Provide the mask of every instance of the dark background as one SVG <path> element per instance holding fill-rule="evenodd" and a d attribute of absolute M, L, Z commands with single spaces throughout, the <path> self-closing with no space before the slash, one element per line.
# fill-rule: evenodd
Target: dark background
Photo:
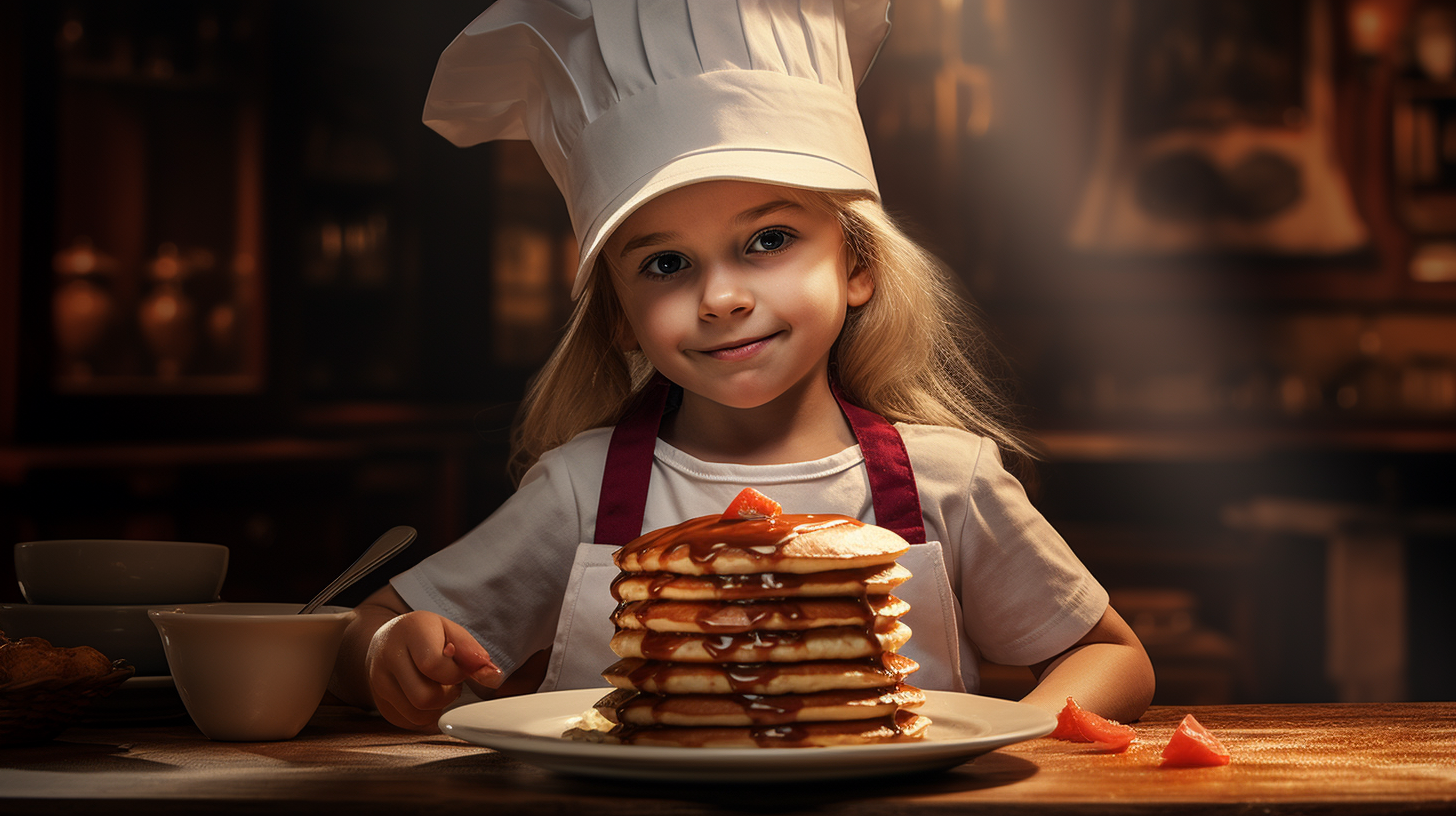
<path fill-rule="evenodd" d="M 1160 673 L 1160 702 L 1308 701 L 1369 696 L 1448 700 L 1453 683 L 1453 456 L 1456 446 L 1456 273 L 1451 270 L 1456 152 L 1443 142 L 1456 88 L 1439 64 L 1448 4 L 1369 0 L 1304 3 L 1017 0 L 1013 3 L 905 0 L 894 8 L 895 32 L 860 91 L 886 205 L 948 262 L 1007 361 L 1005 375 L 1041 457 L 1028 484 L 1035 498 L 1147 639 Z M 311 595 L 387 527 L 409 523 L 422 537 L 390 570 L 401 569 L 464 533 L 510 493 L 504 460 L 515 404 L 570 308 L 564 273 L 574 255 L 563 206 L 528 145 L 506 143 L 458 150 L 419 123 L 436 56 L 482 3 L 85 2 L 8 3 L 0 13 L 0 538 L 128 537 L 215 541 L 233 550 L 226 599 L 299 601 Z M 1352 246 L 1315 252 L 1258 230 L 1322 194 L 1306 167 L 1268 158 L 1221 170 L 1208 157 L 1251 128 L 1273 143 L 1294 133 L 1321 133 L 1364 236 Z M 1332 607 L 1402 609 L 1399 661 L 1374 690 L 1344 684 L 1329 667 Z M 1141 247 L 1072 241 L 1072 225 L 1108 151 L 1133 168 L 1131 194 L 1150 225 Z M 1329 128 L 1312 128 L 1307 68 L 1323 44 Z M 1341 580 L 1330 553 L 1342 546 L 1380 554 L 1371 575 Z M 1137 152 L 1162 133 L 1213 146 L 1160 162 Z M 110 266 L 91 272 L 66 267 L 83 235 Z M 0 602 L 21 600 L 7 561 L 0 569 Z M 190 271 L 174 278 L 159 265 L 175 245 Z M 1176 235 L 1204 236 L 1171 249 L 1157 242 Z M 1311 14 L 1328 24 L 1311 39 Z"/>

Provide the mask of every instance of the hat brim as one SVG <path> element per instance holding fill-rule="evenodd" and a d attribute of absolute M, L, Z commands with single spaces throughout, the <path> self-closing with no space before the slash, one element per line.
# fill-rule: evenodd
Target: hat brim
<path fill-rule="evenodd" d="M 834 192 L 861 192 L 878 200 L 876 181 L 838 162 L 820 156 L 763 149 L 724 148 L 679 157 L 644 176 L 621 193 L 605 210 L 603 220 L 589 227 L 581 238 L 578 267 L 571 298 L 576 299 L 585 288 L 597 259 L 610 235 L 640 207 L 656 197 L 672 190 L 707 181 L 730 180 L 754 182 L 801 189 Z"/>

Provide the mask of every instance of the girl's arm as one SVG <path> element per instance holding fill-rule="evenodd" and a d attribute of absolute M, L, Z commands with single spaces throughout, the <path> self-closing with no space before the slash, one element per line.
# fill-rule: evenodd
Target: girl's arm
<path fill-rule="evenodd" d="M 459 695 L 461 683 L 468 678 L 492 688 L 501 682 L 501 674 L 482 647 L 460 625 L 433 613 L 413 610 L 392 587 L 387 584 L 356 607 L 356 616 L 347 629 L 338 655 L 330 690 L 345 703 L 376 709 L 391 723 L 409 730 L 433 730 L 442 710 Z"/>
<path fill-rule="evenodd" d="M 1055 713 L 1065 706 L 1067 697 L 1073 697 L 1079 706 L 1107 718 L 1123 722 L 1131 722 L 1141 716 L 1152 699 L 1155 683 L 1153 668 L 1144 648 L 1129 626 L 1110 605 L 1097 624 L 1073 646 L 1050 660 L 1035 664 L 1031 668 L 1039 679 L 1037 685 L 1022 701 Z"/>
<path fill-rule="evenodd" d="M 369 645 L 375 633 L 393 618 L 410 611 L 409 607 L 392 587 L 387 585 L 369 596 L 355 608 L 355 618 L 348 626 L 341 644 L 329 690 L 345 703 L 368 709 L 375 709 L 368 682 L 366 663 Z"/>

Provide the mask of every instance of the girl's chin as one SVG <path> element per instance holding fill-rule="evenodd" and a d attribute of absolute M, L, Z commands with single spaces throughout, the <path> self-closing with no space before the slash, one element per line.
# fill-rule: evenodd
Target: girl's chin
<path fill-rule="evenodd" d="M 763 407 L 774 401 L 777 395 L 761 396 L 736 392 L 728 394 L 699 393 L 695 395 L 702 400 L 717 406 L 739 410 L 751 410 Z"/>
<path fill-rule="evenodd" d="M 716 405 L 730 408 L 747 410 L 764 406 L 783 394 L 783 390 L 730 380 L 719 380 L 708 382 L 687 380 L 673 380 L 681 385 L 687 393 L 685 401 L 699 400 Z"/>
<path fill-rule="evenodd" d="M 799 381 L 766 383 L 746 378 L 725 378 L 706 383 L 698 383 L 702 388 L 694 388 L 690 382 L 678 382 L 695 397 L 724 407 L 742 410 L 750 410 L 766 407 L 796 390 Z"/>

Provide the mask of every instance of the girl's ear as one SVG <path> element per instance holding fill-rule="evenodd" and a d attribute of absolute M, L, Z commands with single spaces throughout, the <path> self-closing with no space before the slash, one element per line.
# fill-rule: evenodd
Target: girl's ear
<path fill-rule="evenodd" d="M 858 263 L 850 272 L 847 283 L 847 305 L 851 307 L 861 306 L 868 302 L 874 293 L 875 287 L 874 278 L 866 264 Z"/>

